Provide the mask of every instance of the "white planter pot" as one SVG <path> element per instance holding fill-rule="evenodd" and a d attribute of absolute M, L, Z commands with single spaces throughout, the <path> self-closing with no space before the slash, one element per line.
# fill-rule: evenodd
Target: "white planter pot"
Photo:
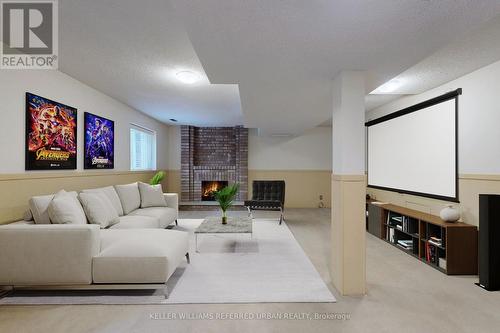
<path fill-rule="evenodd" d="M 451 205 L 445 208 L 440 211 L 440 215 L 441 219 L 447 222 L 455 222 L 459 220 L 460 218 L 460 212 L 452 206 Z"/>

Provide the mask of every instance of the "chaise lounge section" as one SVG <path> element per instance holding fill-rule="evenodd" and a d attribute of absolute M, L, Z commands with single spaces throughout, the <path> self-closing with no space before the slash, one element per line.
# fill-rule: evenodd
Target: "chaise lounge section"
<path fill-rule="evenodd" d="M 85 190 L 80 193 L 98 192 L 108 197 L 106 209 L 113 210 L 119 216 L 113 224 L 108 226 L 86 223 L 72 223 L 56 224 L 52 223 L 48 210 L 55 195 L 33 197 L 30 201 L 30 208 L 35 221 L 21 221 L 0 227 L 0 286 L 9 289 L 153 289 L 164 288 L 167 297 L 166 282 L 185 258 L 189 261 L 189 244 L 188 233 L 164 228 L 172 223 L 177 222 L 177 194 L 160 194 L 165 203 L 157 201 L 160 207 L 142 207 L 147 199 L 136 192 L 137 183 L 116 186 L 124 186 L 127 190 L 117 190 L 113 187 Z M 69 197 L 78 197 L 76 193 L 67 192 Z M 90 214 L 86 206 L 85 213 Z"/>

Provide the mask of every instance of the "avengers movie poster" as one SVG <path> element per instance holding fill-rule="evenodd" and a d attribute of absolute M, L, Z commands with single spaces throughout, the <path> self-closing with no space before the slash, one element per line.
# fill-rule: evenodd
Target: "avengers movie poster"
<path fill-rule="evenodd" d="M 84 169 L 114 169 L 114 122 L 110 120 L 86 112 L 84 113 L 85 127 L 85 135 L 84 133 L 85 148 Z"/>
<path fill-rule="evenodd" d="M 45 170 L 68 169 L 76 169 L 77 137 L 76 139 L 77 127 L 77 109 L 30 93 L 26 93 L 26 153 L 25 166 L 26 170 Z"/>

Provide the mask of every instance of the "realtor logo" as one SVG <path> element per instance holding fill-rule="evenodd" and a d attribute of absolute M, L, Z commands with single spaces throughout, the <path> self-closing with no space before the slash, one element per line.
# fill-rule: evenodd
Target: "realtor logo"
<path fill-rule="evenodd" d="M 51 0 L 49 1 L 1 1 L 1 36 L 2 40 L 1 47 L 1 57 L 0 68 L 5 69 L 57 69 L 57 53 L 58 49 L 57 22 L 57 0 Z"/>

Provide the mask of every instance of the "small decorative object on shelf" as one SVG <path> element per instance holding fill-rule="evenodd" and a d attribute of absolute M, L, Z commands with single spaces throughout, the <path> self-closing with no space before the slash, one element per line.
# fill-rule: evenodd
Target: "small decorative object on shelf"
<path fill-rule="evenodd" d="M 226 212 L 228 208 L 232 206 L 234 200 L 239 190 L 239 186 L 238 182 L 233 184 L 225 187 L 218 191 L 214 193 L 215 200 L 219 203 L 222 211 L 222 224 L 227 224 L 227 216 Z"/>
<path fill-rule="evenodd" d="M 460 218 L 460 214 L 458 210 L 453 207 L 453 206 L 450 205 L 440 211 L 440 215 L 441 219 L 447 222 L 455 222 L 459 220 Z"/>

